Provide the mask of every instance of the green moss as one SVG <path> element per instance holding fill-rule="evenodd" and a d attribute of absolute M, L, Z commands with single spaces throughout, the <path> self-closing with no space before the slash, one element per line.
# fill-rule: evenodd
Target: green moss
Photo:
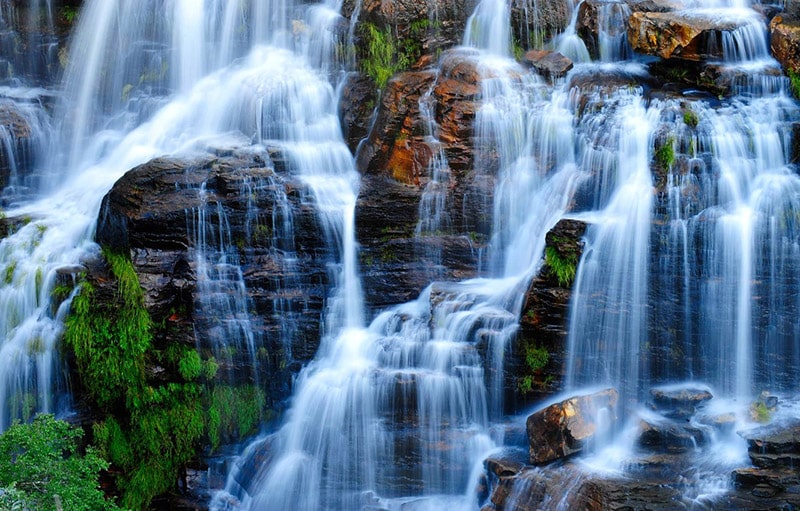
<path fill-rule="evenodd" d="M 94 428 L 95 440 L 119 472 L 117 483 L 122 492 L 122 502 L 129 510 L 147 509 L 153 498 L 171 489 L 183 467 L 195 456 L 205 432 L 202 403 L 203 385 L 196 380 L 209 372 L 214 373 L 195 351 L 182 346 L 168 346 L 158 349 L 153 346 L 153 324 L 144 304 L 144 295 L 129 256 L 104 249 L 103 254 L 108 262 L 116 284 L 116 293 L 113 297 L 102 296 L 88 280 L 82 282 L 66 322 L 65 343 L 74 353 L 79 376 L 87 394 L 103 418 Z M 149 381 L 144 370 L 149 359 L 164 361 L 175 366 L 182 381 Z"/>
<path fill-rule="evenodd" d="M 8 285 L 12 283 L 17 264 L 17 261 L 11 261 L 6 267 L 4 273 L 4 282 Z"/>
<path fill-rule="evenodd" d="M 383 89 L 388 81 L 394 74 L 408 68 L 417 61 L 422 54 L 423 48 L 421 42 L 428 31 L 435 27 L 428 19 L 413 21 L 409 26 L 407 37 L 397 37 L 389 27 L 381 28 L 370 22 L 363 22 L 360 27 L 360 36 L 362 40 L 359 53 L 361 70 L 371 78 L 379 89 Z"/>
<path fill-rule="evenodd" d="M 221 442 L 243 438 L 256 432 L 262 416 L 266 401 L 266 396 L 263 390 L 253 385 L 236 386 L 224 385 L 216 385 L 211 392 L 207 418 L 209 440 L 213 451 L 221 444 Z"/>
<path fill-rule="evenodd" d="M 800 73 L 792 70 L 787 70 L 787 73 L 790 79 L 791 89 L 794 95 L 798 99 L 800 99 Z"/>
<path fill-rule="evenodd" d="M 763 401 L 758 401 L 751 404 L 750 409 L 751 415 L 753 419 L 757 422 L 762 423 L 766 423 L 770 421 L 772 417 L 772 412 Z"/>
<path fill-rule="evenodd" d="M 699 123 L 698 115 L 692 110 L 688 109 L 683 112 L 683 120 L 686 125 L 692 128 L 696 128 Z"/>
<path fill-rule="evenodd" d="M 561 287 L 570 287 L 575 277 L 578 261 L 578 257 L 577 253 L 561 254 L 554 246 L 547 246 L 545 250 L 545 262 L 548 267 L 551 274 L 557 278 L 558 282 Z"/>
<path fill-rule="evenodd" d="M 656 162 L 664 169 L 670 169 L 674 163 L 675 159 L 674 141 L 675 141 L 673 137 L 669 137 L 664 143 L 656 148 L 654 156 Z"/>
<path fill-rule="evenodd" d="M 517 384 L 518 390 L 521 394 L 526 394 L 531 391 L 536 380 L 536 375 L 546 368 L 550 360 L 549 352 L 546 348 L 532 344 L 529 344 L 524 347 L 524 352 L 526 369 L 526 373 L 519 379 Z M 544 380 L 549 382 L 549 377 Z"/>

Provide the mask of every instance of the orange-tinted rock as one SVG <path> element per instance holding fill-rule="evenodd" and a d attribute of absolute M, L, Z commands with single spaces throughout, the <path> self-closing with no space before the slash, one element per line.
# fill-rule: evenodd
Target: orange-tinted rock
<path fill-rule="evenodd" d="M 800 18 L 795 18 L 785 15 L 779 15 L 774 17 L 770 24 L 770 32 L 771 38 L 770 42 L 773 55 L 784 68 L 795 73 L 800 73 Z"/>
<path fill-rule="evenodd" d="M 596 434 L 609 425 L 599 421 L 616 421 L 616 407 L 619 393 L 614 389 L 607 389 L 593 394 L 573 397 L 540 410 L 529 416 L 526 423 L 529 442 L 530 462 L 536 464 L 547 463 L 582 451 L 588 447 L 589 442 L 595 438 Z"/>
<path fill-rule="evenodd" d="M 666 59 L 675 58 L 693 61 L 706 60 L 712 58 L 717 59 L 722 57 L 722 44 L 708 44 L 716 39 L 720 31 L 731 31 L 747 22 L 739 19 L 714 19 L 710 16 L 697 14 L 690 11 L 680 12 L 635 12 L 629 17 L 628 39 L 634 51 L 644 54 L 656 56 Z"/>

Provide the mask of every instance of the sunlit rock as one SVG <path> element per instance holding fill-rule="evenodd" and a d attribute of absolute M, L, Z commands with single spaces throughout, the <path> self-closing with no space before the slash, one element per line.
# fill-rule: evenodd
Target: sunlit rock
<path fill-rule="evenodd" d="M 749 18 L 725 17 L 718 17 L 705 13 L 698 13 L 691 11 L 682 11 L 678 12 L 634 12 L 629 19 L 628 39 L 634 50 L 643 54 L 657 56 L 665 59 L 676 58 L 692 61 L 723 58 L 723 46 L 719 36 L 721 32 L 731 32 L 750 23 Z"/>
<path fill-rule="evenodd" d="M 523 62 L 533 68 L 539 73 L 549 78 L 557 78 L 562 77 L 573 68 L 573 62 L 567 57 L 557 52 L 546 50 L 531 50 L 526 52 L 523 58 Z"/>
<path fill-rule="evenodd" d="M 607 430 L 616 419 L 616 407 L 619 393 L 614 389 L 608 389 L 592 394 L 573 397 L 540 410 L 529 416 L 526 425 L 528 433 L 531 463 L 540 464 L 556 460 L 585 450 L 596 436 Z"/>
<path fill-rule="evenodd" d="M 792 17 L 789 13 L 775 16 L 770 23 L 770 44 L 772 53 L 775 58 L 785 69 L 794 73 L 800 73 L 800 16 L 796 15 Z"/>

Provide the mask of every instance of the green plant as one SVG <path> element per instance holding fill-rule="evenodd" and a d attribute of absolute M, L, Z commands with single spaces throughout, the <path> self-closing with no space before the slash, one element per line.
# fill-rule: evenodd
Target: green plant
<path fill-rule="evenodd" d="M 245 437 L 255 432 L 260 422 L 266 401 L 266 395 L 263 390 L 254 385 L 235 386 L 225 385 L 216 385 L 211 392 L 207 418 L 208 424 L 208 435 L 212 450 L 216 449 L 222 441 Z"/>
<path fill-rule="evenodd" d="M 360 31 L 363 42 L 360 63 L 363 72 L 372 78 L 378 89 L 383 89 L 390 78 L 396 73 L 408 68 L 419 59 L 423 50 L 422 43 L 425 33 L 436 26 L 427 19 L 421 19 L 409 24 L 408 37 L 398 38 L 389 27 L 382 29 L 370 22 L 362 22 Z"/>
<path fill-rule="evenodd" d="M 667 169 L 671 168 L 675 161 L 674 138 L 670 136 L 664 143 L 657 147 L 655 151 L 654 157 L 656 161 L 663 169 Z"/>
<path fill-rule="evenodd" d="M 575 277 L 578 261 L 578 257 L 577 253 L 562 254 L 553 246 L 547 246 L 545 249 L 545 264 L 549 267 L 550 273 L 556 277 L 561 287 L 570 287 Z"/>
<path fill-rule="evenodd" d="M 789 77 L 792 91 L 794 95 L 797 99 L 800 99 L 800 72 L 789 69 L 787 73 Z"/>
<path fill-rule="evenodd" d="M 692 110 L 688 109 L 683 112 L 683 120 L 686 125 L 692 128 L 696 128 L 699 123 L 698 115 Z"/>
<path fill-rule="evenodd" d="M 772 412 L 763 401 L 757 401 L 751 404 L 750 409 L 751 417 L 757 422 L 762 423 L 766 423 L 770 421 L 772 417 Z"/>
<path fill-rule="evenodd" d="M 525 360 L 528 367 L 531 371 L 536 372 L 545 368 L 549 362 L 549 353 L 544 347 L 532 346 L 528 345 L 525 350 Z"/>
<path fill-rule="evenodd" d="M 118 510 L 117 506 L 112 500 L 107 500 L 98 485 L 98 473 L 108 468 L 108 463 L 90 446 L 83 453 L 79 452 L 78 445 L 83 435 L 81 430 L 55 418 L 51 415 L 39 415 L 29 424 L 16 423 L 0 436 L 0 487 L 4 488 L 0 501 L 0 509 L 34 509 L 44 511 L 66 510 L 77 511 Z"/>
<path fill-rule="evenodd" d="M 71 6 L 64 6 L 61 10 L 61 15 L 62 19 L 68 23 L 73 23 L 77 19 L 78 11 L 77 7 Z"/>

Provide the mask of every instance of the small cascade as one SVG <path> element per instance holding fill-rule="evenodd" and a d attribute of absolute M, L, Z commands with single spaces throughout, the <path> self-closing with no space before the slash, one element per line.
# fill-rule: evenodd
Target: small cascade
<path fill-rule="evenodd" d="M 428 167 L 429 180 L 425 185 L 419 206 L 419 220 L 415 229 L 415 235 L 418 239 L 425 236 L 446 234 L 451 232 L 452 226 L 451 216 L 448 211 L 449 207 L 448 197 L 452 183 L 451 172 L 443 147 L 438 137 L 439 133 L 434 114 L 435 103 L 433 96 L 434 84 L 419 98 L 420 115 L 425 122 L 426 142 L 432 154 Z M 441 263 L 441 248 L 437 245 L 425 248 L 429 253 L 424 254 L 438 267 Z M 436 278 L 435 268 L 430 275 L 431 279 Z"/>
<path fill-rule="evenodd" d="M 228 381 L 240 381 L 244 377 L 239 366 L 252 368 L 251 380 L 259 381 L 257 350 L 263 346 L 261 335 L 263 329 L 258 318 L 252 315 L 253 308 L 243 277 L 238 254 L 234 245 L 226 212 L 219 202 L 209 203 L 204 185 L 198 190 L 203 206 L 191 211 L 189 230 L 190 236 L 193 240 L 193 256 L 198 289 L 195 315 L 195 329 L 199 348 L 210 345 L 217 362 L 226 373 Z M 237 360 L 245 360 L 240 365 Z"/>
<path fill-rule="evenodd" d="M 656 109 L 646 110 L 640 93 L 620 91 L 610 105 L 601 107 L 596 114 L 604 119 L 603 124 L 587 124 L 600 129 L 586 132 L 588 146 L 605 146 L 615 157 L 607 167 L 598 170 L 606 175 L 597 178 L 609 186 L 611 191 L 599 193 L 610 197 L 598 213 L 599 219 L 587 232 L 586 248 L 576 276 L 571 312 L 568 350 L 570 355 L 567 371 L 567 386 L 572 388 L 601 382 L 613 385 L 620 391 L 622 400 L 636 397 L 639 387 L 638 383 L 647 370 L 640 362 L 640 341 L 646 337 L 647 319 L 646 308 L 650 220 L 652 211 L 652 180 L 650 172 L 650 150 Z"/>
<path fill-rule="evenodd" d="M 569 58 L 576 63 L 587 63 L 591 61 L 591 56 L 584 42 L 578 34 L 576 30 L 581 3 L 579 2 L 573 10 L 569 23 L 565 31 L 554 40 L 554 45 L 557 51 Z"/>
<path fill-rule="evenodd" d="M 618 1 L 601 2 L 597 10 L 598 36 L 598 45 L 599 61 L 604 62 L 618 62 L 632 57 L 632 51 L 627 40 L 627 20 L 631 14 L 631 9 L 627 3 Z"/>

